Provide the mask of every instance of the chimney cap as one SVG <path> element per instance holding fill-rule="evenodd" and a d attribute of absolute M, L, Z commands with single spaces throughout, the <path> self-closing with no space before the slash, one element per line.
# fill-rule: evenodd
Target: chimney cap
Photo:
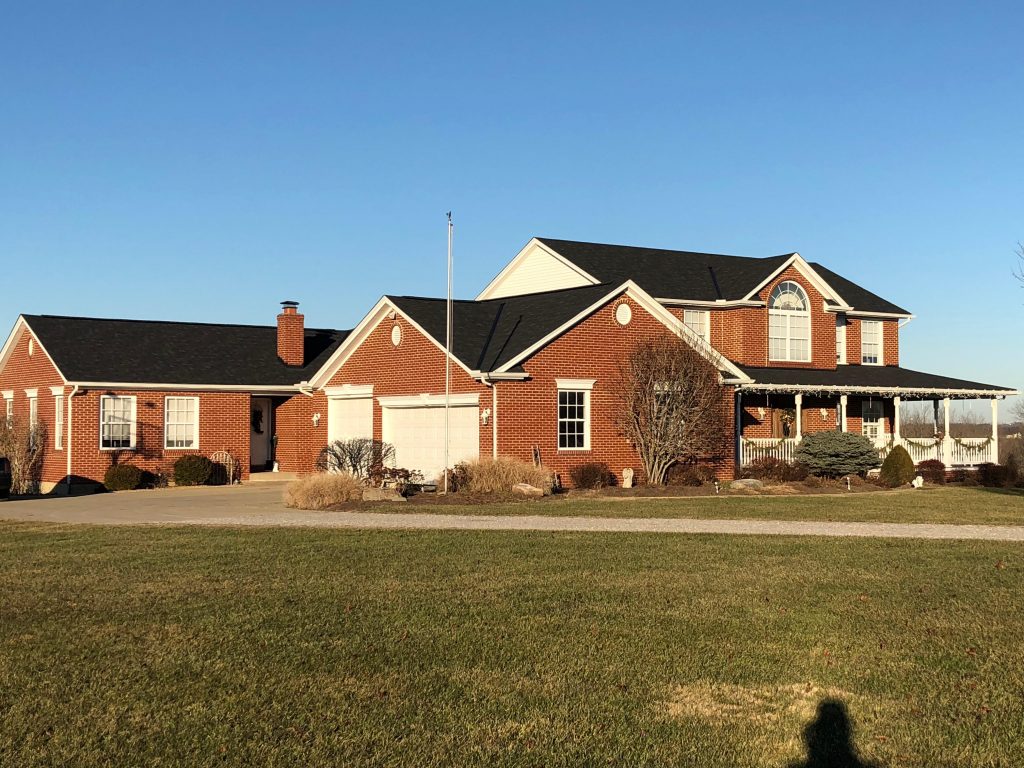
<path fill-rule="evenodd" d="M 299 307 L 299 302 L 291 300 L 288 300 L 280 302 L 283 307 Z"/>

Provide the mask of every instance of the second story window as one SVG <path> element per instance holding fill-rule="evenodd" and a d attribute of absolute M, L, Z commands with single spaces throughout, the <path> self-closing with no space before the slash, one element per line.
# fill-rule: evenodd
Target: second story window
<path fill-rule="evenodd" d="M 705 310 L 694 310 L 686 309 L 684 312 L 684 324 L 697 335 L 706 341 L 710 341 L 709 326 L 709 312 Z"/>
<path fill-rule="evenodd" d="M 769 298 L 769 360 L 774 361 L 811 362 L 810 329 L 810 304 L 806 293 L 796 282 L 785 281 L 778 284 L 772 291 Z"/>
<path fill-rule="evenodd" d="M 883 364 L 882 341 L 882 321 L 875 321 L 861 320 L 861 363 L 867 365 L 879 365 Z"/>

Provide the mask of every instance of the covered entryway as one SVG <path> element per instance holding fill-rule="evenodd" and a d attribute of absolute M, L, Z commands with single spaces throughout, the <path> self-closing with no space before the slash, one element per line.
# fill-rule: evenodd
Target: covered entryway
<path fill-rule="evenodd" d="M 378 398 L 382 408 L 382 439 L 395 447 L 395 462 L 397 466 L 422 472 L 425 478 L 431 480 L 440 475 L 445 465 L 445 395 L 422 395 L 410 397 L 390 397 Z M 478 395 L 451 395 L 449 413 L 449 466 L 479 457 L 480 429 Z"/>

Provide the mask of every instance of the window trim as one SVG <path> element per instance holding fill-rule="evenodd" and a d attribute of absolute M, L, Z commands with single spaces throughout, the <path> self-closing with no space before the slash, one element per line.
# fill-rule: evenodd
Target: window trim
<path fill-rule="evenodd" d="M 164 399 L 164 415 L 163 448 L 166 451 L 191 451 L 199 449 L 200 398 L 196 396 L 167 395 Z M 189 446 L 172 446 L 168 445 L 168 413 L 169 415 L 168 402 L 171 400 L 191 400 L 194 404 L 194 408 L 192 425 L 193 429 L 193 445 Z"/>
<path fill-rule="evenodd" d="M 869 320 L 863 319 L 860 321 L 861 357 L 861 365 L 884 366 L 884 327 L 881 320 Z M 877 358 L 875 362 L 870 362 L 866 361 L 865 346 L 865 328 L 869 325 L 877 328 L 877 340 L 875 343 L 877 347 Z"/>
<path fill-rule="evenodd" d="M 683 324 L 692 331 L 700 338 L 710 344 L 710 311 L 705 309 L 695 309 L 683 308 Z M 696 332 L 686 320 L 687 314 L 695 314 L 701 316 L 701 324 L 703 328 L 703 333 Z"/>
<path fill-rule="evenodd" d="M 849 323 L 845 313 L 840 313 L 836 315 L 836 359 L 837 365 L 848 365 L 848 358 L 847 329 Z"/>
<path fill-rule="evenodd" d="M 871 400 L 865 399 L 861 401 L 861 435 L 870 438 L 876 442 L 882 440 L 886 434 L 886 418 L 884 402 L 880 399 L 876 400 Z M 877 435 L 873 436 L 868 435 L 865 430 L 865 425 L 869 423 L 866 419 L 869 409 L 874 410 L 877 406 L 877 420 L 870 423 L 877 425 Z"/>
<path fill-rule="evenodd" d="M 813 362 L 813 332 L 811 320 L 811 304 L 809 295 L 804 287 L 794 280 L 783 280 L 776 284 L 769 293 L 768 302 L 768 327 L 767 340 L 768 346 L 767 357 L 770 362 L 783 362 L 806 363 Z M 807 328 L 807 356 L 803 358 L 794 358 L 792 351 L 792 317 L 806 318 Z M 792 286 L 803 300 L 805 309 L 797 310 L 775 309 L 772 305 L 772 297 L 784 286 Z M 784 318 L 785 322 L 785 337 L 775 337 L 785 339 L 785 357 L 774 357 L 772 353 L 772 317 Z"/>
<path fill-rule="evenodd" d="M 591 393 L 595 380 L 591 379 L 556 379 L 556 435 L 556 451 L 569 453 L 591 451 Z M 560 396 L 564 391 L 583 394 L 583 446 L 561 447 L 561 431 L 560 427 L 563 420 L 558 412 L 560 405 Z"/>
<path fill-rule="evenodd" d="M 137 405 L 136 396 L 132 395 L 111 395 L 101 395 L 98 412 L 99 420 L 99 451 L 132 451 L 136 450 L 137 444 Z M 131 416 L 130 427 L 130 446 L 112 446 L 104 447 L 103 442 L 103 429 L 104 423 L 103 418 L 105 401 L 125 399 L 130 401 L 131 408 L 130 411 Z"/>
<path fill-rule="evenodd" d="M 62 394 L 54 396 L 54 450 L 58 451 L 63 450 L 63 435 L 64 429 L 63 425 L 64 419 L 64 399 Z"/>

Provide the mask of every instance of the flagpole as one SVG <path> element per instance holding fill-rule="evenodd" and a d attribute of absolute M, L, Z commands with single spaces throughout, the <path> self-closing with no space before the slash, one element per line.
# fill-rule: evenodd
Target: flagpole
<path fill-rule="evenodd" d="M 447 288 L 446 315 L 446 354 L 445 377 L 445 423 L 444 466 L 444 493 L 447 494 L 449 490 L 449 448 L 450 426 L 450 397 L 451 375 L 451 351 L 453 330 L 452 313 L 452 250 L 453 228 L 452 215 L 450 210 L 447 215 L 448 221 Z"/>

